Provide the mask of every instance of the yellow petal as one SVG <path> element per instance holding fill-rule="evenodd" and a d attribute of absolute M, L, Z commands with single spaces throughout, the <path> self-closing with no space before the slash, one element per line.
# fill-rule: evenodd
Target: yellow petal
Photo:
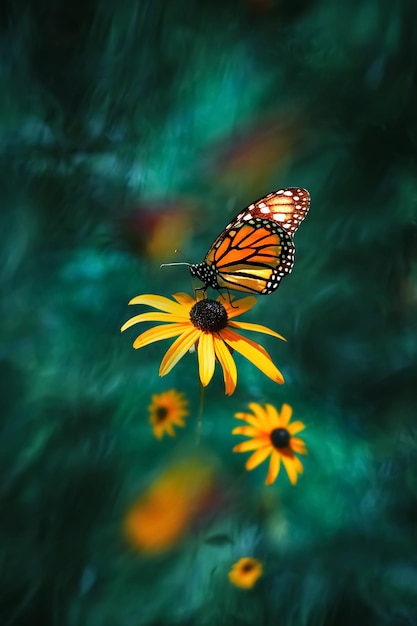
<path fill-rule="evenodd" d="M 228 348 L 222 340 L 216 335 L 214 335 L 214 347 L 216 355 L 222 367 L 225 386 L 225 395 L 232 395 L 235 390 L 237 382 L 237 369 L 233 358 Z"/>
<path fill-rule="evenodd" d="M 258 449 L 259 448 L 265 446 L 265 440 L 263 439 L 253 439 L 241 443 L 234 446 L 233 451 L 236 452 L 245 452 Z M 268 446 L 271 447 L 271 443 L 268 443 Z"/>
<path fill-rule="evenodd" d="M 258 429 L 256 428 L 245 426 L 239 426 L 241 427 L 237 427 L 232 430 L 232 434 L 237 434 L 244 435 L 249 437 L 253 437 L 257 438 L 260 434 Z"/>
<path fill-rule="evenodd" d="M 294 435 L 300 432 L 306 428 L 306 427 L 304 423 L 300 421 L 296 421 L 291 424 L 289 424 L 288 428 L 289 434 Z"/>
<path fill-rule="evenodd" d="M 227 326 L 231 327 L 246 330 L 257 332 L 262 332 L 262 333 L 276 337 L 284 341 L 287 341 L 283 336 L 265 326 L 257 324 L 244 322 L 229 322 Z"/>
<path fill-rule="evenodd" d="M 171 423 L 180 426 L 185 426 L 185 424 L 184 420 L 181 415 L 177 414 L 178 415 L 173 414 L 170 418 Z"/>
<path fill-rule="evenodd" d="M 246 463 L 245 466 L 247 470 L 252 470 L 260 464 L 270 455 L 272 451 L 272 447 L 269 445 L 267 445 L 253 453 Z"/>
<path fill-rule="evenodd" d="M 188 294 L 181 292 L 180 293 L 174 294 L 173 297 L 178 303 L 184 306 L 188 306 L 190 309 L 196 302 L 195 298 L 194 298 Z"/>
<path fill-rule="evenodd" d="M 198 344 L 198 351 L 199 373 L 200 380 L 203 386 L 207 386 L 211 380 L 214 373 L 215 365 L 215 360 L 213 336 L 210 332 L 201 332 L 200 338 Z"/>
<path fill-rule="evenodd" d="M 233 349 L 244 356 L 249 360 L 269 378 L 280 384 L 284 383 L 284 379 L 281 373 L 273 363 L 271 358 L 265 350 L 260 348 L 256 343 L 246 338 L 242 338 L 233 331 L 228 328 L 224 328 L 219 334 Z"/>
<path fill-rule="evenodd" d="M 299 454 L 307 454 L 307 450 L 304 441 L 296 437 L 291 437 L 290 443 L 291 449 L 295 452 Z"/>
<path fill-rule="evenodd" d="M 247 423 L 262 431 L 266 429 L 262 429 L 262 424 L 259 419 L 251 414 L 242 412 L 239 412 L 234 414 L 235 418 L 247 421 Z M 260 405 L 255 405 L 258 406 Z"/>
<path fill-rule="evenodd" d="M 272 484 L 276 479 L 279 473 L 280 465 L 280 456 L 277 452 L 273 451 L 271 455 L 269 469 L 265 483 L 267 485 Z"/>
<path fill-rule="evenodd" d="M 281 422 L 280 417 L 275 407 L 268 403 L 265 406 L 265 410 L 267 415 L 268 421 L 268 425 L 270 430 L 282 426 Z"/>
<path fill-rule="evenodd" d="M 294 466 L 297 472 L 300 474 L 304 472 L 303 466 L 299 458 L 295 456 L 294 455 L 293 460 Z"/>
<path fill-rule="evenodd" d="M 264 432 L 270 432 L 270 427 L 267 413 L 263 407 L 257 403 L 252 402 L 248 405 L 256 417 L 258 421 L 258 425 L 260 429 Z"/>
<path fill-rule="evenodd" d="M 280 415 L 280 420 L 283 427 L 286 427 L 290 421 L 293 412 L 292 407 L 288 404 L 283 404 L 281 408 Z M 289 430 L 288 428 L 289 432 L 292 432 Z"/>
<path fill-rule="evenodd" d="M 162 360 L 159 372 L 160 377 L 166 375 L 186 353 L 197 340 L 201 332 L 201 331 L 192 327 L 185 330 L 175 341 L 170 347 Z"/>
<path fill-rule="evenodd" d="M 174 337 L 182 334 L 187 327 L 183 324 L 177 324 L 167 325 L 163 325 L 154 327 L 144 332 L 135 339 L 133 346 L 136 350 L 142 347 L 151 343 L 165 339 Z"/>
<path fill-rule="evenodd" d="M 282 460 L 290 481 L 294 486 L 297 482 L 298 478 L 298 473 L 296 467 L 297 467 L 295 461 L 298 461 L 297 457 L 289 457 L 285 455 L 282 455 Z"/>
<path fill-rule="evenodd" d="M 121 328 L 121 333 L 127 329 L 137 323 L 149 321 L 159 322 L 163 322 L 184 323 L 184 316 L 180 316 L 169 313 L 148 312 L 133 317 L 128 320 Z"/>
<path fill-rule="evenodd" d="M 156 295 L 150 294 L 144 294 L 134 298 L 129 301 L 129 305 L 141 304 L 150 306 L 165 312 L 174 314 L 179 315 L 188 320 L 188 311 L 184 310 L 183 306 L 174 302 L 163 296 Z"/>
<path fill-rule="evenodd" d="M 223 299 L 217 298 L 224 306 L 227 312 L 228 318 L 231 319 L 240 315 L 251 309 L 257 302 L 256 298 L 252 296 L 248 296 L 236 301 L 233 301 L 233 305 L 228 301 L 223 301 Z"/>
<path fill-rule="evenodd" d="M 179 417 L 176 417 L 172 418 L 172 424 L 176 425 L 180 427 L 184 427 L 185 425 L 184 419 L 183 419 Z"/>
<path fill-rule="evenodd" d="M 164 426 L 165 429 L 168 435 L 172 437 L 176 437 L 176 434 L 174 429 L 172 423 L 166 423 Z"/>

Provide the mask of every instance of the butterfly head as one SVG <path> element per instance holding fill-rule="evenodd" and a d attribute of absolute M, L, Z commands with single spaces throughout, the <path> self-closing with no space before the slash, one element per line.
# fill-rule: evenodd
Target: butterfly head
<path fill-rule="evenodd" d="M 189 269 L 191 276 L 197 278 L 207 287 L 209 286 L 218 289 L 217 274 L 214 266 L 210 266 L 204 262 L 197 264 L 190 264 Z"/>

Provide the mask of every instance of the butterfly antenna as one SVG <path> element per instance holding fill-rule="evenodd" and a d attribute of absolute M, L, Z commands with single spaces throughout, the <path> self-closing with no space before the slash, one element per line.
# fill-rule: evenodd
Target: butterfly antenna
<path fill-rule="evenodd" d="M 160 265 L 160 268 L 170 266 L 184 265 L 189 266 L 192 264 L 188 262 L 174 262 L 172 263 L 165 263 Z M 180 250 L 176 249 L 174 252 L 177 254 L 182 254 L 180 255 L 184 256 Z"/>
<path fill-rule="evenodd" d="M 173 266 L 179 266 L 183 265 L 190 266 L 191 264 L 187 262 L 175 262 L 173 263 L 165 263 L 160 265 L 160 268 L 164 267 Z"/>

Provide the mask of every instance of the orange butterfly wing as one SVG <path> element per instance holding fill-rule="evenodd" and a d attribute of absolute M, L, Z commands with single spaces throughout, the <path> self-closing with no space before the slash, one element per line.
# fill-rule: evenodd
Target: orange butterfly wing
<path fill-rule="evenodd" d="M 299 188 L 289 188 L 276 191 L 250 205 L 236 216 L 213 243 L 201 264 L 190 266 L 191 274 L 201 279 L 207 287 L 209 285 L 215 288 L 226 288 L 250 293 L 269 294 L 278 287 L 283 276 L 291 272 L 293 266 L 295 250 L 292 237 L 309 210 L 310 196 L 306 190 Z"/>

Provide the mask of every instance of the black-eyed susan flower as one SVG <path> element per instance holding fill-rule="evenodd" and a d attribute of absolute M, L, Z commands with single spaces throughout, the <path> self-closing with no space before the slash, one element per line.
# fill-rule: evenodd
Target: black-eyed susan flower
<path fill-rule="evenodd" d="M 235 391 L 237 380 L 237 369 L 231 353 L 236 351 L 248 359 L 269 378 L 280 384 L 284 382 L 283 376 L 274 364 L 268 352 L 261 346 L 253 341 L 238 334 L 235 330 L 246 330 L 265 333 L 285 340 L 281 335 L 266 327 L 258 324 L 234 321 L 235 318 L 252 308 L 256 302 L 255 297 L 246 297 L 239 300 L 228 300 L 220 296 L 215 300 L 192 297 L 184 292 L 173 295 L 174 301 L 162 296 L 154 295 L 143 295 L 133 298 L 128 304 L 141 304 L 153 307 L 161 312 L 149 312 L 138 315 L 128 320 L 120 329 L 123 331 L 140 322 L 165 322 L 144 332 L 135 339 L 133 346 L 136 350 L 159 340 L 177 337 L 168 350 L 162 360 L 159 372 L 160 376 L 165 376 L 192 347 L 197 348 L 200 380 L 203 386 L 207 386 L 211 380 L 214 372 L 216 358 L 223 368 L 226 395 L 231 395 Z"/>
<path fill-rule="evenodd" d="M 166 552 L 178 544 L 192 525 L 194 520 L 205 507 L 214 488 L 214 471 L 211 465 L 198 459 L 192 458 L 171 466 L 155 479 L 145 492 L 128 508 L 123 520 L 123 530 L 127 541 L 135 549 L 144 554 L 152 555 Z"/>
<path fill-rule="evenodd" d="M 260 561 L 254 558 L 248 557 L 242 558 L 234 564 L 228 574 L 229 579 L 232 584 L 243 589 L 249 589 L 253 587 L 263 572 L 263 567 Z"/>
<path fill-rule="evenodd" d="M 186 409 L 187 403 L 182 394 L 174 390 L 170 390 L 161 394 L 156 394 L 152 396 L 152 403 L 149 407 L 150 417 L 150 422 L 152 426 L 155 437 L 161 439 L 165 431 L 171 437 L 175 436 L 174 426 L 185 427 L 184 418 L 189 413 Z"/>
<path fill-rule="evenodd" d="M 250 403 L 249 407 L 253 413 L 236 413 L 235 417 L 247 422 L 250 426 L 237 427 L 231 433 L 242 435 L 252 438 L 232 448 L 234 452 L 240 452 L 255 451 L 248 460 L 245 466 L 247 470 L 252 470 L 265 460 L 270 457 L 269 469 L 265 483 L 267 485 L 272 484 L 276 479 L 279 473 L 282 460 L 290 481 L 294 486 L 297 482 L 298 477 L 303 471 L 303 467 L 299 459 L 294 453 L 303 454 L 307 453 L 304 441 L 294 435 L 304 430 L 305 426 L 301 421 L 296 421 L 290 424 L 292 409 L 290 405 L 283 403 L 280 414 L 271 404 L 266 404 L 264 408 L 256 403 Z"/>

